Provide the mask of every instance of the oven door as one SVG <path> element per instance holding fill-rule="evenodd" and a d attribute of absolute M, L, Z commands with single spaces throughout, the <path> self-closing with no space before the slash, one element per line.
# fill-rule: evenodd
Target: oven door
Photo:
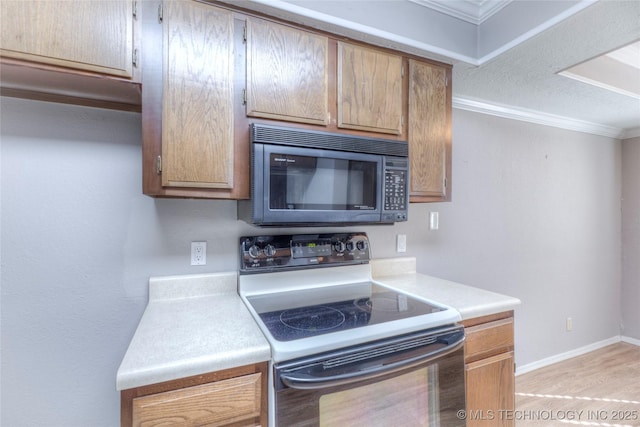
<path fill-rule="evenodd" d="M 464 330 L 459 325 L 420 332 L 274 365 L 276 426 L 392 426 L 415 427 L 420 426 L 465 427 L 465 420 L 458 417 L 458 411 L 465 409 L 465 389 L 463 348 Z"/>

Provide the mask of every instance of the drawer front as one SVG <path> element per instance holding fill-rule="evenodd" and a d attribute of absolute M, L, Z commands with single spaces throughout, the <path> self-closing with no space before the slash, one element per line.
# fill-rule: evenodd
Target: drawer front
<path fill-rule="evenodd" d="M 201 385 L 150 395 L 133 399 L 133 426 L 169 425 L 174 424 L 195 426 L 217 424 L 224 422 L 236 422 L 259 417 L 261 408 L 261 372 L 243 376 Z"/>
<path fill-rule="evenodd" d="M 514 347 L 514 330 L 513 317 L 506 318 L 465 328 L 466 337 L 465 346 L 465 360 L 467 363 L 498 354 L 513 351 Z"/>

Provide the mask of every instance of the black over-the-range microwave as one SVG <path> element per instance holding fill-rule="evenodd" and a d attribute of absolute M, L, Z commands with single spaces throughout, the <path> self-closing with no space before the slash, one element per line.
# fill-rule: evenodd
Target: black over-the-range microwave
<path fill-rule="evenodd" d="M 250 130 L 251 154 L 251 199 L 238 202 L 238 218 L 259 226 L 319 226 L 369 224 L 389 224 L 407 220 L 409 175 L 408 143 L 404 141 L 371 138 L 319 131 L 258 124 L 252 124 Z"/>

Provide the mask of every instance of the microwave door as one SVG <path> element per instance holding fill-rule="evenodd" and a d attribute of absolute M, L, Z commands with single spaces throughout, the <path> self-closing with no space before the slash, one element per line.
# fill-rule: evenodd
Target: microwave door
<path fill-rule="evenodd" d="M 305 148 L 265 145 L 263 157 L 264 181 L 265 222 L 278 223 L 346 223 L 380 221 L 381 195 L 379 190 L 382 171 L 381 156 Z"/>
<path fill-rule="evenodd" d="M 313 211 L 336 211 L 352 209 L 352 207 L 368 210 L 375 209 L 375 192 L 369 191 L 373 194 L 364 194 L 370 189 L 375 190 L 375 163 L 352 162 L 347 160 L 326 157 L 322 158 L 306 156 L 287 156 L 286 161 L 292 163 L 288 163 L 283 167 L 272 167 L 271 179 L 270 200 L 270 209 L 279 209 Z"/>

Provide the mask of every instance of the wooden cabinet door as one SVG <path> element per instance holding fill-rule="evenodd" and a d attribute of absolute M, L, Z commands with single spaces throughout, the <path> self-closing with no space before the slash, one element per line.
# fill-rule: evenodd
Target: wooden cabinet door
<path fill-rule="evenodd" d="M 515 405 L 514 352 L 508 352 L 474 362 L 466 365 L 465 373 L 467 392 L 466 396 L 467 414 L 467 427 L 513 427 L 515 423 L 513 416 Z"/>
<path fill-rule="evenodd" d="M 338 42 L 338 128 L 344 128 L 398 135 L 402 135 L 403 127 L 403 57 L 377 50 L 340 42 Z"/>
<path fill-rule="evenodd" d="M 448 69 L 443 67 L 410 59 L 409 64 L 409 91 L 408 134 L 411 176 L 410 183 L 410 196 L 412 202 L 429 201 L 451 199 L 447 189 L 450 180 L 451 158 L 451 94 L 448 82 Z"/>
<path fill-rule="evenodd" d="M 255 419 L 259 418 L 261 414 L 262 391 L 261 386 L 262 380 L 261 373 L 248 375 L 156 394 L 134 398 L 132 405 L 132 426 L 186 425 L 191 426 L 223 426 L 229 424 L 251 426 L 255 426 Z"/>
<path fill-rule="evenodd" d="M 232 188 L 234 152 L 233 127 L 233 19 L 232 12 L 194 1 L 167 1 L 163 3 L 164 47 L 164 74 L 162 106 L 162 185 L 172 187 Z"/>
<path fill-rule="evenodd" d="M 130 78 L 133 72 L 133 0 L 98 0 L 94 1 L 78 0 L 69 1 L 33 0 L 1 0 L 0 5 L 0 55 L 5 57 Z"/>
<path fill-rule="evenodd" d="M 248 116 L 322 125 L 328 124 L 328 38 L 283 25 L 251 17 L 247 19 L 247 102 L 246 111 Z"/>

